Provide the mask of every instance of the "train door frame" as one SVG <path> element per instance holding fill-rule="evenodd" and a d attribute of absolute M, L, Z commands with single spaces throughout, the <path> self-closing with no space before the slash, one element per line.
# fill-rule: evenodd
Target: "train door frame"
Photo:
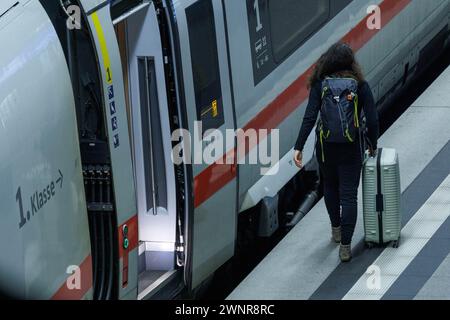
<path fill-rule="evenodd" d="M 114 233 L 117 253 L 114 263 L 117 267 L 115 286 L 117 293 L 115 297 L 123 299 L 129 298 L 135 299 L 137 295 L 137 276 L 138 226 L 133 177 L 127 118 L 125 107 L 124 89 L 120 54 L 109 8 L 109 1 L 95 0 L 97 1 L 77 0 L 87 21 L 93 40 L 95 53 L 100 71 L 100 85 L 103 97 L 102 103 L 111 167 L 116 220 L 113 232 Z"/>
<path fill-rule="evenodd" d="M 185 279 L 190 290 L 196 288 L 203 282 L 211 277 L 216 270 L 234 255 L 235 248 L 237 217 L 237 184 L 236 173 L 237 167 L 235 159 L 233 164 L 214 164 L 210 166 L 206 164 L 192 164 L 194 193 L 193 194 L 194 207 L 190 213 L 188 219 L 187 249 L 188 261 Z M 188 29 L 187 9 L 204 1 L 191 1 L 182 2 L 170 2 L 169 7 L 171 11 L 173 33 L 176 37 L 178 48 L 177 62 L 180 68 L 178 77 L 179 83 L 183 84 L 184 104 L 188 120 L 188 129 L 193 135 L 194 129 L 194 123 L 199 120 L 195 92 L 192 66 L 191 45 Z M 223 112 L 223 124 L 213 129 L 218 129 L 225 137 L 225 129 L 236 129 L 236 125 L 232 99 L 232 95 L 225 33 L 225 24 L 222 4 L 220 0 L 210 1 L 212 7 L 217 55 L 219 75 L 222 102 L 219 102 L 219 112 Z M 230 179 L 218 192 L 212 195 L 207 195 L 210 184 L 224 183 L 222 181 L 213 181 L 217 171 L 229 171 Z M 227 158 L 226 152 L 230 150 L 230 144 L 222 154 L 218 155 L 217 160 Z M 205 150 L 206 145 L 210 142 L 207 137 L 202 142 L 203 144 L 201 150 Z M 210 109 L 215 109 L 212 101 Z M 237 141 L 233 141 L 232 151 Z M 201 140 L 201 136 L 193 138 Z"/>
<path fill-rule="evenodd" d="M 127 103 L 132 135 L 133 163 L 138 207 L 139 227 L 139 267 L 138 299 L 147 298 L 155 293 L 155 283 L 171 278 L 184 264 L 184 257 L 178 253 L 183 250 L 182 225 L 178 210 L 179 187 L 177 182 L 175 165 L 172 161 L 171 131 L 173 127 L 172 118 L 177 112 L 172 105 L 169 76 L 166 69 L 169 62 L 168 50 L 163 47 L 161 31 L 165 26 L 161 20 L 163 12 L 156 1 L 145 6 L 141 6 L 139 10 L 131 8 L 129 13 L 124 12 L 116 21 L 121 21 L 116 25 L 119 44 L 121 49 L 127 95 L 129 99 Z M 154 208 L 158 200 L 156 212 Z"/>

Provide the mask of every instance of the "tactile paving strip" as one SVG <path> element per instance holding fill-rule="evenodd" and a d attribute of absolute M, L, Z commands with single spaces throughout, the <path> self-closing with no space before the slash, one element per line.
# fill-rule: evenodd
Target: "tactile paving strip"
<path fill-rule="evenodd" d="M 390 248 L 386 248 L 373 264 L 379 271 L 379 281 L 375 280 L 377 276 L 373 273 L 369 274 L 363 274 L 360 278 L 344 297 L 344 299 L 381 299 L 390 287 L 428 242 L 431 238 L 450 215 L 450 193 L 448 192 L 450 187 L 450 175 L 449 175 L 402 230 L 402 237 L 399 249 Z"/>

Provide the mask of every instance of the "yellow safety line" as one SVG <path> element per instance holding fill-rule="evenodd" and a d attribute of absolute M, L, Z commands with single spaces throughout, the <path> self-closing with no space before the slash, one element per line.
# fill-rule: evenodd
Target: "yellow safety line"
<path fill-rule="evenodd" d="M 106 80 L 108 84 L 112 84 L 113 80 L 111 67 L 109 53 L 106 42 L 103 29 L 97 12 L 92 13 L 92 17 L 94 25 L 100 45 L 100 47 L 103 59 L 104 66 L 106 74 Z"/>

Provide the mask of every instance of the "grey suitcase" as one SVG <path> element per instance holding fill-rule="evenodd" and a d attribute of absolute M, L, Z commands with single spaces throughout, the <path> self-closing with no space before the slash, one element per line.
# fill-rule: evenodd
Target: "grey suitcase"
<path fill-rule="evenodd" d="M 394 247 L 398 247 L 400 241 L 401 225 L 401 206 L 400 199 L 401 195 L 400 182 L 399 160 L 398 155 L 395 149 L 384 148 L 378 150 L 376 157 L 367 157 L 363 166 L 363 210 L 365 238 L 366 246 L 371 247 L 375 244 L 383 245 L 392 242 Z"/>

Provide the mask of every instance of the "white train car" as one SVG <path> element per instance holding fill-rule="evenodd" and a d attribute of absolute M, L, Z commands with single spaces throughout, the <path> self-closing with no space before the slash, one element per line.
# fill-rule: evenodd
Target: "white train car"
<path fill-rule="evenodd" d="M 54 299 L 137 299 L 167 297 L 185 287 L 192 293 L 236 252 L 240 213 L 246 215 L 250 208 L 258 223 L 257 233 L 269 237 L 276 228 L 278 202 L 287 200 L 277 195 L 298 172 L 290 161 L 308 96 L 306 82 L 316 60 L 330 45 L 339 40 L 349 43 L 355 50 L 379 107 L 384 107 L 413 80 L 449 45 L 450 0 L 316 0 L 115 0 L 3 0 L 0 5 L 0 130 L 1 159 L 0 226 L 0 284 L 3 291 L 16 297 Z M 215 129 L 225 135 L 227 129 L 252 129 L 263 133 L 257 140 L 241 146 L 234 139 L 216 154 L 212 164 L 173 164 L 171 135 L 176 129 L 197 130 L 200 120 L 204 130 Z M 280 135 L 278 175 L 260 175 L 265 164 L 248 164 L 262 143 L 270 139 L 275 128 Z M 374 3 L 381 9 L 381 29 L 372 29 L 367 26 L 368 7 Z M 203 140 L 199 136 L 192 138 L 203 147 L 192 151 L 190 159 L 196 159 L 212 141 L 210 134 Z M 314 143 L 310 138 L 304 156 L 312 157 Z M 220 160 L 238 157 L 242 161 L 224 164 Z"/>

